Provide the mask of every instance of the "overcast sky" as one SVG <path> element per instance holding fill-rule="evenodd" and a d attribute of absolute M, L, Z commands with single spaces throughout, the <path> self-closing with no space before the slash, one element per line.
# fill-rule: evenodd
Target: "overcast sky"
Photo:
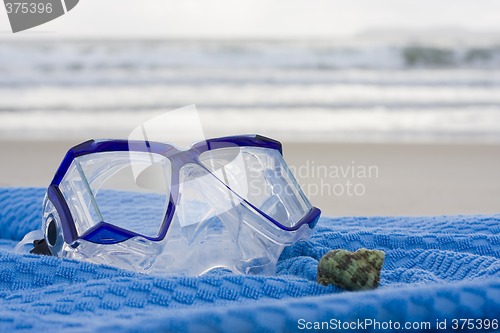
<path fill-rule="evenodd" d="M 23 35 L 53 35 L 71 37 L 152 37 L 236 38 L 251 37 L 261 38 L 328 37 L 348 36 L 365 31 L 395 27 L 409 29 L 458 28 L 482 31 L 500 31 L 500 0 L 296 0 L 80 0 L 79 4 L 68 14 L 51 22 L 28 31 Z M 3 37 L 12 38 L 19 35 L 8 34 L 10 28 L 5 10 L 0 10 L 0 32 Z"/>

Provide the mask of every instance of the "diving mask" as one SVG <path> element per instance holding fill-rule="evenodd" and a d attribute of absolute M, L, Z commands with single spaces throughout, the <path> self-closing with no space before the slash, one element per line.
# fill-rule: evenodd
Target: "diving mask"
<path fill-rule="evenodd" d="M 309 237 L 320 215 L 320 210 L 312 206 L 283 160 L 281 144 L 274 140 L 256 135 L 210 139 L 196 143 L 187 150 L 181 150 L 169 144 L 146 141 L 104 140 L 91 140 L 74 147 L 68 151 L 47 191 L 43 206 L 42 228 L 25 236 L 18 249 L 34 242 L 35 247 L 31 252 L 109 265 L 142 273 L 199 275 L 217 267 L 224 267 L 236 273 L 275 274 L 277 261 L 284 247 Z"/>

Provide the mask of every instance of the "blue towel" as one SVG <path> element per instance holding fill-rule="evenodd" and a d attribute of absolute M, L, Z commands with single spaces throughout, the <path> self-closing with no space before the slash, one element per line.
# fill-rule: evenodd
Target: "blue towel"
<path fill-rule="evenodd" d="M 454 319 L 500 319 L 500 215 L 478 216 L 321 218 L 311 239 L 286 248 L 279 259 L 277 276 L 241 276 L 222 270 L 215 271 L 201 277 L 162 277 L 142 275 L 110 267 L 44 256 L 13 254 L 12 249 L 26 233 L 40 227 L 43 189 L 33 188 L 0 189 L 0 332 L 23 330 L 132 332 L 268 332 L 299 331 L 316 323 L 324 329 L 356 324 L 352 332 L 376 332 L 388 330 L 389 320 L 397 324 L 432 325 L 430 330 L 436 330 L 436 321 L 445 322 L 451 332 Z M 329 250 L 341 248 L 353 251 L 361 247 L 384 250 L 386 255 L 379 288 L 372 291 L 346 292 L 332 286 L 324 287 L 315 283 L 318 260 Z"/>

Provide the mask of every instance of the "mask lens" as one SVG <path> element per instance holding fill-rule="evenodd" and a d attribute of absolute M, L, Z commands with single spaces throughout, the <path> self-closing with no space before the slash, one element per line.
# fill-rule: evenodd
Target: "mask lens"
<path fill-rule="evenodd" d="M 207 151 L 200 155 L 200 161 L 232 190 L 257 208 L 283 225 L 288 227 L 292 227 L 313 207 L 303 193 L 300 187 L 287 166 L 278 150 L 256 147 L 232 147 Z"/>
<path fill-rule="evenodd" d="M 100 222 L 104 222 L 144 236 L 153 237 L 157 236 L 163 222 L 169 202 L 171 182 L 171 164 L 169 160 L 161 155 L 144 152 L 103 152 L 79 157 L 74 160 L 60 185 L 61 190 L 70 208 L 78 232 L 80 236 Z"/>

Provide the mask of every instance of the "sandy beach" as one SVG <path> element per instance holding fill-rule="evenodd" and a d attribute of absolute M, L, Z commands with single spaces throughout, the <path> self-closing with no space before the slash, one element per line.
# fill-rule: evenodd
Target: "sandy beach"
<path fill-rule="evenodd" d="M 377 144 L 355 143 L 284 143 L 284 156 L 294 172 L 300 184 L 313 203 L 324 211 L 324 215 L 337 216 L 476 214 L 500 213 L 500 145 L 426 144 Z M 68 148 L 80 141 L 1 141 L 0 152 L 2 159 L 0 186 L 6 187 L 29 186 L 46 187 L 49 183 Z"/>

